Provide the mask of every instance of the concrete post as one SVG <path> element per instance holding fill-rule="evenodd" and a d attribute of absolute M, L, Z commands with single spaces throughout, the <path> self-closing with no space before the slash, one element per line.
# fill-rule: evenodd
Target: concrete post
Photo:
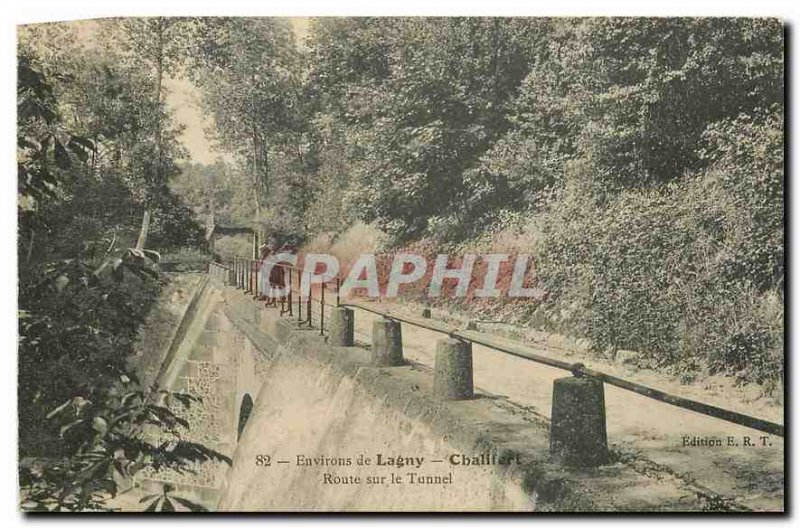
<path fill-rule="evenodd" d="M 354 342 L 354 313 L 352 309 L 344 307 L 332 307 L 329 314 L 327 323 L 328 331 L 328 343 L 333 346 L 353 346 Z"/>
<path fill-rule="evenodd" d="M 404 364 L 402 348 L 402 342 L 401 325 L 399 321 L 384 319 L 380 319 L 373 322 L 372 343 L 372 361 L 375 366 L 383 367 L 392 366 L 399 366 Z"/>
<path fill-rule="evenodd" d="M 608 461 L 608 454 L 605 409 L 604 402 L 604 387 L 602 381 L 593 378 L 577 377 L 566 377 L 555 380 L 553 390 L 550 439 L 550 454 L 559 458 L 566 464 L 587 467 L 602 465 Z"/>
<path fill-rule="evenodd" d="M 472 343 L 449 337 L 437 340 L 434 379 L 434 397 L 441 400 L 459 400 L 470 399 L 474 396 L 473 384 Z"/>

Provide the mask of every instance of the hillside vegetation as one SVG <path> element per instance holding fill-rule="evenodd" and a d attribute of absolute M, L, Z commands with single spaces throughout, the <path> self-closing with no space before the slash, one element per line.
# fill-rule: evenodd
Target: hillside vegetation
<path fill-rule="evenodd" d="M 202 249 L 203 233 L 191 210 L 166 184 L 178 171 L 177 162 L 185 152 L 177 139 L 179 129 L 165 106 L 157 63 L 164 60 L 163 48 L 131 49 L 143 41 L 160 42 L 167 24 L 159 20 L 107 21 L 104 33 L 108 46 L 88 50 L 72 26 L 47 24 L 20 28 L 17 70 L 18 251 L 18 397 L 20 506 L 25 511 L 93 511 L 110 509 L 106 501 L 124 489 L 142 468 L 187 470 L 195 463 L 228 458 L 182 436 L 188 426 L 179 411 L 196 400 L 187 394 L 169 394 L 159 387 L 145 386 L 136 377 L 135 346 L 146 318 L 167 279 L 157 269 L 162 253 Z M 175 509 L 167 490 L 142 502 L 142 509 Z"/>
<path fill-rule="evenodd" d="M 206 254 L 203 225 L 211 214 L 217 224 L 246 225 L 293 248 L 329 250 L 347 262 L 361 252 L 416 251 L 429 259 L 436 253 L 499 252 L 532 254 L 540 299 L 425 299 L 531 327 L 589 339 L 598 355 L 636 349 L 641 364 L 691 377 L 703 372 L 719 373 L 762 385 L 765 393 L 782 393 L 784 366 L 784 27 L 772 19 L 526 18 L 323 18 L 311 21 L 308 37 L 299 43 L 289 18 L 163 18 L 153 17 L 33 25 L 20 28 L 17 89 L 19 321 L 19 424 L 23 509 L 75 510 L 102 509 L 121 483 L 146 467 L 182 469 L 193 463 L 226 457 L 181 438 L 187 423 L 172 411 L 193 402 L 138 384 L 131 363 L 141 326 L 164 284 L 157 264 L 247 255 L 253 250 L 249 240 L 220 240 L 217 255 Z M 210 124 L 207 134 L 225 158 L 209 166 L 190 160 L 174 110 L 167 104 L 168 80 L 191 82 L 200 94 L 199 106 Z M 176 506 L 167 489 L 142 507 L 169 510 Z M 148 442 L 142 430 L 155 427 L 170 439 L 158 445 Z M 420 287 L 400 290 L 410 300 L 425 294 Z"/>
<path fill-rule="evenodd" d="M 278 146 L 270 191 L 273 217 L 262 216 L 267 230 L 294 230 L 309 239 L 321 233 L 339 233 L 360 221 L 381 231 L 384 249 L 430 247 L 441 253 L 492 247 L 534 254 L 540 285 L 549 293 L 544 303 L 516 303 L 508 316 L 519 322 L 591 339 L 600 354 L 623 348 L 642 351 L 646 364 L 691 374 L 700 371 L 722 372 L 780 391 L 783 373 L 784 219 L 783 198 L 783 29 L 779 21 L 763 19 L 320 19 L 311 26 L 301 90 L 305 123 L 299 142 L 305 166 L 282 163 L 286 149 Z M 505 300 L 482 308 L 499 310 Z"/>

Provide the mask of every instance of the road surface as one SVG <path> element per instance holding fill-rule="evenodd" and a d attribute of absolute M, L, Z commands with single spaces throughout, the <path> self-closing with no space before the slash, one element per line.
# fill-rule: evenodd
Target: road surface
<path fill-rule="evenodd" d="M 605 391 L 608 436 L 610 448 L 624 457 L 633 457 L 652 470 L 672 473 L 750 509 L 775 511 L 783 509 L 784 467 L 784 443 L 783 439 L 656 401 L 606 384 Z M 549 419 L 553 381 L 570 373 L 473 344 L 474 383 L 476 388 L 524 406 Z M 403 323 L 402 330 L 405 359 L 433 367 L 436 341 L 442 338 L 442 334 Z M 380 316 L 355 308 L 355 335 L 357 341 L 367 344 L 371 342 L 372 322 Z M 730 436 L 737 445 L 733 447 L 683 446 L 686 436 L 699 438 L 716 437 L 727 443 Z M 706 401 L 715 405 L 720 401 Z"/>

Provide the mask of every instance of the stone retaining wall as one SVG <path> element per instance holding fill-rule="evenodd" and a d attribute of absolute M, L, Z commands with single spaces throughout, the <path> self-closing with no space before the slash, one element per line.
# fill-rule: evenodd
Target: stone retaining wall
<path fill-rule="evenodd" d="M 549 423 L 536 414 L 505 399 L 478 391 L 473 400 L 444 402 L 434 399 L 432 370 L 420 364 L 378 368 L 371 365 L 368 347 L 330 347 L 315 329 L 301 329 L 291 320 L 234 290 L 211 281 L 161 378 L 168 387 L 204 397 L 204 404 L 186 415 L 192 426 L 191 437 L 233 457 L 233 467 L 211 465 L 194 475 L 151 475 L 145 484 L 177 483 L 182 494 L 223 511 L 600 511 L 701 510 L 707 507 L 704 498 L 671 475 L 653 475 L 618 462 L 591 469 L 579 469 L 561 466 L 549 457 Z M 376 465 L 378 455 L 403 459 L 425 458 L 419 468 Z M 316 457 L 350 460 L 351 466 L 304 466 L 297 457 L 312 461 Z M 449 457 L 483 460 L 498 458 L 511 462 L 500 465 L 454 465 Z M 247 395 L 255 402 L 240 438 L 238 432 L 242 403 Z M 431 483 L 413 484 L 411 474 L 430 479 Z M 358 465 L 358 457 L 370 458 L 373 465 Z M 390 482 L 399 475 L 404 482 Z"/>

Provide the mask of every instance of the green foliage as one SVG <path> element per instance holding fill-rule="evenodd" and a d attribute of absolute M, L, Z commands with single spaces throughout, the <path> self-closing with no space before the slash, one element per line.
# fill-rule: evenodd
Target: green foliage
<path fill-rule="evenodd" d="M 539 210 L 564 183 L 567 164 L 578 160 L 598 183 L 592 191 L 599 194 L 666 183 L 707 165 L 695 148 L 708 124 L 780 103 L 782 96 L 782 30 L 775 20 L 713 19 L 372 19 L 318 20 L 312 29 L 310 86 L 320 103 L 316 122 L 325 124 L 326 132 L 318 138 L 324 150 L 333 142 L 346 153 L 352 171 L 341 201 L 364 221 L 375 221 L 399 241 L 431 235 L 444 240 L 474 236 L 506 212 Z"/>
<path fill-rule="evenodd" d="M 170 182 L 170 189 L 192 208 L 193 212 L 200 218 L 213 213 L 216 225 L 239 225 L 247 223 L 253 216 L 252 202 L 246 194 L 247 176 L 230 163 L 217 160 L 214 164 L 206 165 L 198 163 L 185 163 L 180 166 L 180 172 Z"/>
<path fill-rule="evenodd" d="M 195 247 L 187 246 L 171 250 L 163 255 L 160 261 L 160 264 L 199 261 L 208 261 L 210 257 L 207 251 Z"/>
<path fill-rule="evenodd" d="M 593 125 L 582 129 L 592 137 L 581 138 L 582 151 L 587 152 L 611 179 L 627 186 L 644 185 L 680 178 L 685 171 L 697 169 L 704 165 L 694 148 L 708 124 L 781 102 L 783 73 L 782 34 L 779 23 L 775 20 L 743 19 L 614 19 L 595 21 L 588 24 L 591 51 L 578 61 L 578 67 L 584 70 L 594 64 L 602 63 L 599 74 L 593 76 L 602 88 L 583 110 Z"/>
<path fill-rule="evenodd" d="M 126 361 L 143 316 L 158 291 L 147 252 L 131 250 L 143 210 L 153 212 L 151 246 L 167 253 L 176 247 L 202 247 L 203 230 L 194 217 L 212 214 L 217 224 L 250 225 L 292 244 L 323 232 L 341 232 L 359 220 L 379 227 L 394 245 L 419 243 L 466 247 L 520 224 L 535 226 L 535 247 L 518 249 L 533 253 L 547 302 L 526 308 L 547 328 L 588 337 L 600 353 L 628 347 L 642 352 L 641 362 L 690 374 L 705 368 L 777 388 L 783 377 L 783 30 L 778 20 L 690 18 L 491 19 L 481 18 L 327 18 L 313 21 L 306 49 L 298 47 L 286 20 L 221 18 L 106 21 L 103 53 L 82 49 L 70 32 L 23 30 L 18 69 L 20 236 L 20 430 L 26 456 L 57 452 L 59 463 L 30 482 L 39 507 L 97 507 L 109 489 L 102 479 L 66 495 L 60 491 L 90 466 L 75 453 L 92 453 L 97 429 L 82 421 L 80 438 L 60 437 L 57 424 L 40 412 L 77 397 L 92 401 L 104 421 L 118 406 L 116 380 L 128 375 Z M 206 166 L 176 163 L 184 155 L 172 117 L 163 102 L 162 75 L 186 73 L 201 90 L 203 110 L 215 120 L 214 139 L 236 159 Z M 165 510 L 190 506 L 165 488 L 142 507 Z M 250 240 L 232 237 L 218 241 L 217 252 L 225 256 L 250 254 Z M 155 447 L 138 446 L 152 464 L 167 464 Z M 215 456 L 185 447 L 184 461 Z"/>
<path fill-rule="evenodd" d="M 346 205 L 347 193 L 351 185 L 346 161 L 340 154 L 337 148 L 329 143 L 317 149 L 317 156 L 320 164 L 316 174 L 316 187 L 314 191 L 314 198 L 304 212 L 305 235 L 308 240 L 318 234 L 330 232 L 337 233 L 343 232 L 358 220 L 357 214 Z"/>
<path fill-rule="evenodd" d="M 719 265 L 721 273 L 728 277 L 747 277 L 758 290 L 778 287 L 783 289 L 784 281 L 784 152 L 783 148 L 784 134 L 783 105 L 775 105 L 768 109 L 711 124 L 704 134 L 699 156 L 709 161 L 709 177 L 714 179 L 717 191 L 726 194 L 728 209 L 721 217 L 724 223 L 718 225 L 724 232 L 729 253 Z"/>
<path fill-rule="evenodd" d="M 783 339 L 781 300 L 783 295 L 783 191 L 782 118 L 777 107 L 770 114 L 732 119 L 709 127 L 702 156 L 711 160 L 709 167 L 675 183 L 657 189 L 625 191 L 609 202 L 594 203 L 581 188 L 569 189 L 544 224 L 544 236 L 538 251 L 538 271 L 557 301 L 550 311 L 562 318 L 551 322 L 556 326 L 572 328 L 591 338 L 598 350 L 622 348 L 641 350 L 650 364 L 696 371 L 703 367 L 737 376 L 740 380 L 762 382 L 768 389 L 781 380 Z"/>
<path fill-rule="evenodd" d="M 176 504 L 182 506 L 192 512 L 204 512 L 208 510 L 200 504 L 195 503 L 185 498 L 172 494 L 174 487 L 166 483 L 163 488 L 162 493 L 158 494 L 150 494 L 140 499 L 140 503 L 150 502 L 144 511 L 147 512 L 176 512 Z"/>
<path fill-rule="evenodd" d="M 362 220 L 376 223 L 399 242 L 422 235 L 449 214 L 455 219 L 449 223 L 463 223 L 468 189 L 463 186 L 463 174 L 508 126 L 503 111 L 527 71 L 529 50 L 542 38 L 534 21 L 502 21 L 498 19 L 450 19 L 370 19 L 319 21 L 314 34 L 312 53 L 318 62 L 314 63 L 311 78 L 318 92 L 346 93 L 345 102 L 333 103 L 327 108 L 344 126 L 342 137 L 352 169 L 349 202 Z"/>
<path fill-rule="evenodd" d="M 236 154 L 240 166 L 233 171 L 238 181 L 235 199 L 241 204 L 236 209 L 236 216 L 246 216 L 246 223 L 255 226 L 265 221 L 280 208 L 282 215 L 299 219 L 310 201 L 308 173 L 310 164 L 306 111 L 306 101 L 303 97 L 301 59 L 295 44 L 291 28 L 286 20 L 270 18 L 220 18 L 197 19 L 197 35 L 192 63 L 192 78 L 201 90 L 203 109 L 215 122 L 213 137 L 229 152 Z"/>
<path fill-rule="evenodd" d="M 164 190 L 156 199 L 158 213 L 151 228 L 150 245 L 155 248 L 190 247 L 201 248 L 205 246 L 205 230 L 199 223 L 196 216 L 190 207 L 177 195 L 168 190 Z"/>
<path fill-rule="evenodd" d="M 134 219 L 145 206 L 163 210 L 153 229 L 162 247 L 197 242 L 203 235 L 187 209 L 171 194 L 163 192 L 166 182 L 155 176 L 154 164 L 160 164 L 161 176 L 172 176 L 180 148 L 160 106 L 147 97 L 146 77 L 132 65 L 116 64 L 112 53 L 95 56 L 70 44 L 73 35 L 59 34 L 64 43 L 37 40 L 37 30 L 24 31 L 20 48 L 18 88 L 19 292 L 19 366 L 18 383 L 20 456 L 33 464 L 22 463 L 20 478 L 24 509 L 77 511 L 103 509 L 104 501 L 115 494 L 118 477 L 127 477 L 144 467 L 181 469 L 205 460 L 224 460 L 221 455 L 198 444 L 181 441 L 177 430 L 186 424 L 147 392 L 134 387 L 130 358 L 141 326 L 162 285 L 154 266 L 161 258 L 157 251 L 131 248 L 137 230 Z M 154 444 L 145 439 L 142 426 L 172 434 L 176 440 Z M 162 142 L 157 150 L 152 134 L 154 119 L 162 122 Z M 39 56 L 36 50 L 53 48 Z"/>
<path fill-rule="evenodd" d="M 24 510 L 79 511 L 105 509 L 104 502 L 117 493 L 118 480 L 127 478 L 144 468 L 186 470 L 191 464 L 214 460 L 230 462 L 226 457 L 199 444 L 181 440 L 180 430 L 189 424 L 171 410 L 177 404 L 186 408 L 196 399 L 185 394 L 141 390 L 128 362 L 141 324 L 158 291 L 157 275 L 147 264 L 160 258 L 154 251 L 128 249 L 120 257 L 107 259 L 96 269 L 77 259 L 57 263 L 39 273 L 21 277 L 20 303 L 19 386 L 19 427 L 22 456 L 35 458 L 33 464 L 22 464 L 20 478 Z M 154 443 L 146 427 L 171 435 L 173 439 Z"/>
<path fill-rule="evenodd" d="M 43 200 L 54 197 L 56 188 L 65 171 L 71 168 L 73 156 L 85 162 L 95 147 L 93 142 L 82 136 L 71 134 L 60 126 L 57 103 L 52 85 L 47 82 L 45 74 L 34 66 L 30 57 L 22 55 L 18 59 L 18 136 L 17 145 L 19 149 L 18 176 L 18 192 L 24 200 Z"/>
<path fill-rule="evenodd" d="M 543 235 L 535 250 L 541 280 L 549 292 L 549 302 L 535 310 L 535 318 L 552 329 L 591 337 L 598 349 L 636 348 L 654 365 L 725 372 L 770 386 L 781 379 L 783 259 L 783 30 L 778 20 L 687 18 L 481 19 L 361 19 L 320 19 L 311 26 L 309 87 L 315 98 L 317 196 L 329 214 L 314 206 L 305 213 L 315 231 L 337 230 L 354 219 L 375 223 L 398 244 L 423 239 L 463 245 L 516 223 L 534 225 Z"/>
<path fill-rule="evenodd" d="M 161 392 L 157 394 L 135 389 L 134 379 L 122 374 L 111 387 L 94 391 L 89 398 L 78 396 L 66 401 L 48 413 L 47 418 L 60 425 L 59 434 L 65 443 L 74 446 L 68 456 L 49 463 L 22 465 L 20 477 L 23 499 L 22 508 L 27 511 L 88 511 L 107 510 L 106 501 L 117 494 L 120 481 L 127 480 L 147 466 L 154 470 L 169 469 L 184 472 L 193 464 L 216 461 L 231 464 L 229 458 L 198 443 L 180 440 L 180 428 L 187 429 L 189 424 L 172 410 L 169 404 L 187 408 L 198 400 L 186 394 Z M 185 499 L 167 496 L 167 487 L 163 497 L 157 500 L 158 504 L 150 506 L 152 512 L 160 503 L 162 511 L 174 511 L 173 500 L 194 511 L 201 507 Z M 155 442 L 151 441 L 147 432 L 148 427 L 157 429 L 170 435 L 171 439 Z"/>

